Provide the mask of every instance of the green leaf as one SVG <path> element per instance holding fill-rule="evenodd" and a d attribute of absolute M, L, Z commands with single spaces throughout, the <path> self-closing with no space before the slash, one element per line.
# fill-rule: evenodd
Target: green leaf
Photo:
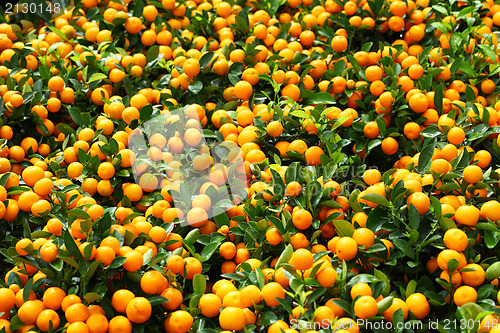
<path fill-rule="evenodd" d="M 495 247 L 498 243 L 500 240 L 500 232 L 498 231 L 492 231 L 486 230 L 484 236 L 484 240 L 487 247 L 487 248 L 491 249 Z"/>
<path fill-rule="evenodd" d="M 459 262 L 459 261 L 455 259 L 452 259 L 448 261 L 447 266 L 449 272 L 453 272 L 458 268 Z"/>
<path fill-rule="evenodd" d="M 495 53 L 492 47 L 492 45 L 482 44 L 478 44 L 478 46 L 484 55 L 489 58 L 493 60 L 495 60 Z"/>
<path fill-rule="evenodd" d="M 381 281 L 376 277 L 370 274 L 365 274 L 367 273 L 363 274 L 359 274 L 355 276 L 351 279 L 347 285 L 347 287 L 349 287 L 353 286 L 358 283 L 373 283 Z"/>
<path fill-rule="evenodd" d="M 17 331 L 19 329 L 25 325 L 21 320 L 20 320 L 18 315 L 14 315 L 10 321 L 10 330 L 13 332 Z"/>
<path fill-rule="evenodd" d="M 262 271 L 259 267 L 256 267 L 255 270 L 256 275 L 258 284 L 260 289 L 262 289 L 264 287 L 265 283 L 265 278 Z"/>
<path fill-rule="evenodd" d="M 500 231 L 497 226 L 491 223 L 484 222 L 480 222 L 475 225 L 474 228 L 483 230 L 494 231 Z"/>
<path fill-rule="evenodd" d="M 193 278 L 193 290 L 196 295 L 202 295 L 205 293 L 206 289 L 206 278 L 204 275 L 200 274 L 196 274 Z"/>
<path fill-rule="evenodd" d="M 274 187 L 274 194 L 277 200 L 281 200 L 283 198 L 285 191 L 285 186 L 283 180 L 280 175 L 277 171 L 271 168 L 271 172 L 274 182 L 275 186 Z"/>
<path fill-rule="evenodd" d="M 449 218 L 443 217 L 442 216 L 439 220 L 440 227 L 445 231 L 449 229 L 457 228 L 456 227 L 456 223 L 455 225 L 454 221 Z"/>
<path fill-rule="evenodd" d="M 265 216 L 265 218 L 279 231 L 279 233 L 283 235 L 286 234 L 285 226 L 284 226 L 282 221 L 276 217 L 271 215 Z"/>
<path fill-rule="evenodd" d="M 351 237 L 354 232 L 354 228 L 352 224 L 349 222 L 345 220 L 334 220 L 333 223 L 337 232 L 340 236 Z"/>
<path fill-rule="evenodd" d="M 150 62 L 156 60 L 159 54 L 159 47 L 158 45 L 154 45 L 154 46 L 149 47 L 147 52 L 146 54 L 146 58 L 147 62 Z"/>
<path fill-rule="evenodd" d="M 23 289 L 23 298 L 24 302 L 28 301 L 32 290 L 33 284 L 33 278 L 30 278 L 26 283 Z"/>
<path fill-rule="evenodd" d="M 392 305 L 394 297 L 393 296 L 390 296 L 386 297 L 377 303 L 378 308 L 378 312 L 381 313 L 385 311 Z"/>
<path fill-rule="evenodd" d="M 16 284 L 17 285 L 21 288 L 23 288 L 23 284 L 19 275 L 17 272 L 11 272 L 8 276 L 7 284 L 10 285 Z"/>
<path fill-rule="evenodd" d="M 212 51 L 208 51 L 210 52 L 205 53 L 201 58 L 199 62 L 202 70 L 206 68 L 210 63 L 214 56 L 214 52 Z"/>
<path fill-rule="evenodd" d="M 461 71 L 471 76 L 475 76 L 475 71 L 473 67 L 470 62 L 465 61 L 461 63 L 460 68 Z"/>
<path fill-rule="evenodd" d="M 165 303 L 168 302 L 168 299 L 162 296 L 156 295 L 149 298 L 148 299 L 148 300 L 152 306 L 160 305 Z"/>
<path fill-rule="evenodd" d="M 141 108 L 140 113 L 140 120 L 143 122 L 150 120 L 153 112 L 153 109 L 151 105 L 149 104 Z"/>
<path fill-rule="evenodd" d="M 455 73 L 459 70 L 461 65 L 464 60 L 464 57 L 457 57 L 453 62 L 451 67 L 450 70 L 451 73 Z"/>
<path fill-rule="evenodd" d="M 75 241 L 67 229 L 63 233 L 64 245 L 65 243 L 66 248 L 71 255 L 77 259 L 77 261 L 83 261 L 83 257 Z"/>
<path fill-rule="evenodd" d="M 337 76 L 341 76 L 344 70 L 345 70 L 346 64 L 344 59 L 341 59 L 335 63 L 333 75 Z"/>
<path fill-rule="evenodd" d="M 200 254 L 201 256 L 202 262 L 204 262 L 210 259 L 213 254 L 218 247 L 220 243 L 220 240 L 219 242 L 213 243 L 211 243 L 204 247 Z"/>
<path fill-rule="evenodd" d="M 94 292 L 90 292 L 86 294 L 85 293 L 84 298 L 87 303 L 91 303 L 96 301 L 100 299 L 101 297 L 100 295 Z"/>
<path fill-rule="evenodd" d="M 439 136 L 443 134 L 441 130 L 436 126 L 427 126 L 423 131 L 422 129 L 421 135 L 425 138 L 433 138 Z"/>
<path fill-rule="evenodd" d="M 369 142 L 367 147 L 369 152 L 371 150 L 372 150 L 378 146 L 381 145 L 382 141 L 381 139 L 372 139 L 374 140 L 370 140 L 370 142 Z"/>
<path fill-rule="evenodd" d="M 415 251 L 411 244 L 407 241 L 403 239 L 399 238 L 398 239 L 394 239 L 393 244 L 394 242 L 395 247 L 401 250 L 404 254 L 410 258 L 410 259 L 415 260 Z"/>
<path fill-rule="evenodd" d="M 326 92 L 318 92 L 313 95 L 315 96 L 310 99 L 308 99 L 308 103 L 313 104 L 336 104 L 336 101 L 334 97 L 330 94 Z"/>
<path fill-rule="evenodd" d="M 500 277 L 500 261 L 498 261 L 492 264 L 486 269 L 485 276 L 487 280 L 492 280 L 498 277 Z"/>
<path fill-rule="evenodd" d="M 125 263 L 126 259 L 125 257 L 119 256 L 115 258 L 114 258 L 110 265 L 106 268 L 111 269 L 115 269 L 120 267 Z"/>
<path fill-rule="evenodd" d="M 436 144 L 436 139 L 432 139 L 432 141 L 428 142 L 423 149 L 419 157 L 417 169 L 420 172 L 422 172 L 427 169 L 427 168 L 430 164 L 432 162 L 432 158 Z"/>
<path fill-rule="evenodd" d="M 84 125 L 82 121 L 81 112 L 80 110 L 74 107 L 70 107 L 68 110 L 69 113 L 73 120 L 77 125 L 81 127 Z"/>
<path fill-rule="evenodd" d="M 444 184 L 439 187 L 439 191 L 444 191 L 444 192 L 457 190 L 461 189 L 461 186 L 458 184 L 454 182 L 449 182 Z"/>
<path fill-rule="evenodd" d="M 444 15 L 448 15 L 448 11 L 444 6 L 440 5 L 434 5 L 433 7 L 432 5 L 432 10 L 439 13 Z"/>
<path fill-rule="evenodd" d="M 203 83 L 200 81 L 194 81 L 190 83 L 189 82 L 188 89 L 190 91 L 194 94 L 198 94 L 203 88 Z"/>
<path fill-rule="evenodd" d="M 195 244 L 198 239 L 200 235 L 200 233 L 199 229 L 193 229 L 185 236 L 184 241 L 188 242 L 190 244 Z"/>
<path fill-rule="evenodd" d="M 69 265 L 77 269 L 79 269 L 79 265 L 78 264 L 73 258 L 67 257 L 61 257 L 62 261 L 63 261 Z"/>
<path fill-rule="evenodd" d="M 63 267 L 64 261 L 60 259 L 58 259 L 55 261 L 50 263 L 50 266 L 55 269 L 55 270 L 59 272 L 62 271 Z"/>
<path fill-rule="evenodd" d="M 416 207 L 412 204 L 410 204 L 409 208 L 408 206 L 409 212 L 408 211 L 409 221 L 409 225 L 412 230 L 417 230 L 419 226 L 420 222 L 420 215 Z"/>
<path fill-rule="evenodd" d="M 408 297 L 416 291 L 417 283 L 415 280 L 411 280 L 408 284 L 406 288 L 406 297 Z"/>
<path fill-rule="evenodd" d="M 374 276 L 380 280 L 384 281 L 385 283 L 385 287 L 382 293 L 383 296 L 387 296 L 389 294 L 390 290 L 390 281 L 386 274 L 380 270 L 376 269 L 374 269 Z"/>
<path fill-rule="evenodd" d="M 290 302 L 280 298 L 276 298 L 276 299 L 280 304 L 283 308 L 284 309 L 291 315 L 292 313 L 292 309 L 290 305 Z"/>
<path fill-rule="evenodd" d="M 392 321 L 396 328 L 395 333 L 398 333 L 403 332 L 404 326 L 403 324 L 404 320 L 404 314 L 402 309 L 400 308 L 393 313 L 392 317 Z"/>
<path fill-rule="evenodd" d="M 100 80 L 107 79 L 107 75 L 106 75 L 103 73 L 94 73 L 91 77 L 87 83 L 90 84 L 92 82 Z"/>
<path fill-rule="evenodd" d="M 363 195 L 361 198 L 368 201 L 372 202 L 385 207 L 390 207 L 390 204 L 388 200 L 379 194 L 375 193 L 370 193 Z"/>
<path fill-rule="evenodd" d="M 58 130 L 66 135 L 70 135 L 75 133 L 75 130 L 68 125 L 66 124 L 59 124 L 57 127 Z"/>
<path fill-rule="evenodd" d="M 443 84 L 438 84 L 434 90 L 434 103 L 436 108 L 436 112 L 437 110 L 439 114 L 441 114 L 443 106 Z"/>
<path fill-rule="evenodd" d="M 288 244 L 283 251 L 277 261 L 275 267 L 275 269 L 277 269 L 283 265 L 283 264 L 288 263 L 291 258 L 294 251 L 293 248 L 291 244 Z"/>

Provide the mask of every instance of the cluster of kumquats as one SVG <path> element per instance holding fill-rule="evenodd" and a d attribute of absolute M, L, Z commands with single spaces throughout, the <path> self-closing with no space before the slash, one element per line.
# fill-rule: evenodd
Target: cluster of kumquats
<path fill-rule="evenodd" d="M 51 2 L 27 2 L 5 7 L 0 18 L 0 164 L 0 327 L 1 331 L 91 333 L 164 332 L 371 332 L 373 323 L 386 323 L 376 332 L 500 332 L 500 226 L 500 95 L 499 60 L 500 6 L 493 1 L 375 0 L 269 0 L 261 1 L 221 0 L 55 0 Z"/>

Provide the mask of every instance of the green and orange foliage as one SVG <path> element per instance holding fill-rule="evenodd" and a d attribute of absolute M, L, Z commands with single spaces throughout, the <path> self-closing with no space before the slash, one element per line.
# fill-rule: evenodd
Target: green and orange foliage
<path fill-rule="evenodd" d="M 498 287 L 498 200 L 499 126 L 497 35 L 500 24 L 499 7 L 491 1 L 475 2 L 396 1 L 354 2 L 291 0 L 283 2 L 233 4 L 225 1 L 107 1 L 85 0 L 54 15 L 56 3 L 47 8 L 51 13 L 3 15 L 0 24 L 0 95 L 3 101 L 0 123 L 0 228 L 4 285 L 0 289 L 1 327 L 25 332 L 33 326 L 44 332 L 65 326 L 69 332 L 130 332 L 147 328 L 172 332 L 237 330 L 291 332 L 290 319 L 299 317 L 310 324 L 331 320 L 348 325 L 357 319 L 416 320 L 455 319 L 466 314 L 467 302 L 477 302 L 474 312 L 493 311 Z M 133 146 L 151 121 L 167 125 L 147 138 L 144 152 Z M 249 184 L 227 199 L 221 197 L 233 178 Z M 484 328 L 489 318 L 479 315 Z"/>

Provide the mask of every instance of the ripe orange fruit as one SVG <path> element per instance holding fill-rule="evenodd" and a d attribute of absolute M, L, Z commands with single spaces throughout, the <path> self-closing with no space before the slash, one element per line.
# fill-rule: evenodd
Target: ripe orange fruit
<path fill-rule="evenodd" d="M 361 246 L 365 250 L 374 245 L 375 238 L 375 234 L 370 229 L 366 228 L 359 228 L 354 231 L 352 238 L 357 244 L 357 246 Z"/>
<path fill-rule="evenodd" d="M 443 175 L 447 173 L 452 171 L 452 167 L 450 163 L 446 160 L 441 158 L 436 158 L 438 159 L 433 160 L 431 164 L 431 170 L 441 175 Z"/>
<path fill-rule="evenodd" d="M 426 194 L 422 192 L 413 192 L 407 199 L 407 204 L 408 206 L 412 205 L 416 207 L 418 212 L 421 215 L 425 214 L 429 209 L 430 205 L 430 200 L 427 194 Z"/>
<path fill-rule="evenodd" d="M 265 285 L 262 289 L 262 296 L 265 302 L 268 306 L 277 306 L 280 304 L 276 299 L 278 298 L 285 299 L 285 291 L 284 289 L 279 283 L 275 282 L 270 282 Z"/>
<path fill-rule="evenodd" d="M 209 293 L 210 294 L 205 294 L 200 298 L 198 306 L 199 307 L 202 314 L 203 315 L 210 318 L 214 317 L 218 315 L 219 315 L 220 310 L 222 307 L 222 303 L 219 297 L 218 298 L 215 294 Z"/>
<path fill-rule="evenodd" d="M 65 84 L 63 78 L 59 76 L 54 76 L 50 78 L 48 82 L 48 86 L 51 91 L 62 91 L 64 88 Z"/>
<path fill-rule="evenodd" d="M 88 309 L 84 304 L 80 303 L 75 303 L 68 307 L 65 312 L 65 316 L 68 322 L 71 323 L 78 322 L 82 322 L 86 321 L 90 314 L 89 313 Z"/>
<path fill-rule="evenodd" d="M 280 233 L 277 229 L 273 227 L 274 228 L 269 228 L 266 232 L 266 239 L 270 244 L 275 246 L 281 243 L 283 239 L 281 234 Z"/>
<path fill-rule="evenodd" d="M 378 308 L 377 301 L 371 296 L 362 296 L 354 302 L 354 311 L 357 317 L 361 319 L 366 319 L 375 316 L 378 312 Z"/>
<path fill-rule="evenodd" d="M 115 310 L 120 313 L 125 313 L 126 309 L 127 306 L 130 301 L 135 298 L 135 297 L 134 293 L 129 290 L 125 289 L 122 289 L 115 291 L 112 297 L 111 302 L 112 305 Z"/>
<path fill-rule="evenodd" d="M 71 294 L 64 297 L 61 303 L 61 308 L 63 312 L 72 305 L 78 303 L 82 303 L 82 302 L 79 296 L 72 294 Z"/>
<path fill-rule="evenodd" d="M 459 207 L 458 208 L 455 213 L 455 218 L 457 223 L 469 226 L 473 226 L 477 224 L 479 220 L 480 216 L 480 210 L 476 207 L 472 205 L 463 205 Z"/>
<path fill-rule="evenodd" d="M 363 172 L 363 181 L 368 185 L 373 185 L 379 182 L 381 178 L 381 174 L 379 170 L 375 169 L 369 169 Z"/>
<path fill-rule="evenodd" d="M 0 312 L 9 312 L 12 307 L 16 304 L 16 300 L 14 292 L 8 288 L 0 288 Z"/>
<path fill-rule="evenodd" d="M 394 298 L 390 307 L 382 313 L 382 314 L 387 321 L 392 321 L 393 316 L 394 312 L 400 309 L 403 311 L 403 317 L 405 321 L 408 317 L 409 311 L 407 304 L 402 300 L 398 298 Z"/>
<path fill-rule="evenodd" d="M 348 41 L 346 37 L 337 35 L 332 39 L 331 44 L 333 51 L 338 52 L 343 52 L 347 49 L 348 43 Z"/>
<path fill-rule="evenodd" d="M 370 286 L 366 283 L 362 282 L 358 283 L 356 283 L 351 289 L 350 294 L 352 299 L 354 299 L 358 296 L 372 296 L 372 290 Z"/>
<path fill-rule="evenodd" d="M 500 220 L 500 204 L 499 202 L 495 200 L 485 202 L 481 207 L 480 210 L 481 217 L 485 220 L 490 219 L 491 221 L 495 221 L 495 222 Z"/>
<path fill-rule="evenodd" d="M 199 274 L 202 272 L 202 266 L 201 262 L 197 259 L 193 257 L 188 257 L 184 259 L 185 265 L 186 275 L 183 270 L 180 272 L 181 276 L 185 277 L 187 279 L 193 279 L 194 275 Z"/>
<path fill-rule="evenodd" d="M 35 324 L 37 318 L 39 314 L 43 311 L 44 307 L 43 302 L 39 300 L 28 300 L 18 309 L 18 313 L 17 314 L 20 320 L 26 325 Z"/>
<path fill-rule="evenodd" d="M 292 222 L 295 227 L 301 230 L 305 230 L 306 229 L 312 224 L 313 218 L 310 212 L 304 209 L 299 209 L 292 214 Z"/>
<path fill-rule="evenodd" d="M 126 314 L 130 321 L 134 323 L 143 323 L 147 321 L 150 317 L 152 312 L 152 308 L 149 300 L 143 297 L 136 297 L 129 302 L 126 307 Z"/>
<path fill-rule="evenodd" d="M 426 317 L 430 312 L 430 306 L 427 299 L 423 294 L 419 293 L 416 293 L 409 295 L 406 300 L 406 303 L 410 312 L 418 319 L 422 319 Z"/>
<path fill-rule="evenodd" d="M 236 254 L 237 250 L 235 244 L 231 242 L 225 242 L 220 245 L 219 252 L 224 259 L 229 260 L 233 258 Z"/>
<path fill-rule="evenodd" d="M 463 172 L 463 176 L 465 181 L 471 184 L 474 184 L 482 180 L 483 174 L 482 170 L 479 166 L 475 165 L 469 165 L 464 168 Z"/>
<path fill-rule="evenodd" d="M 219 323 L 222 329 L 227 330 L 236 331 L 240 331 L 245 327 L 246 323 L 246 316 L 244 312 L 241 308 L 235 307 L 226 307 L 222 309 L 219 315 Z"/>
<path fill-rule="evenodd" d="M 52 326 L 53 331 L 54 330 L 58 328 L 60 324 L 60 318 L 56 311 L 52 309 L 45 309 L 39 313 L 36 319 L 36 326 L 43 332 L 49 332 L 50 325 L 51 326 Z"/>
<path fill-rule="evenodd" d="M 200 65 L 197 59 L 189 59 L 185 61 L 183 65 L 183 72 L 186 74 L 191 78 L 199 74 L 200 70 Z"/>
<path fill-rule="evenodd" d="M 356 242 L 353 238 L 349 237 L 342 237 L 337 241 L 336 246 L 336 254 L 339 259 L 347 261 L 351 260 L 355 258 L 358 252 L 358 246 Z"/>
<path fill-rule="evenodd" d="M 253 88 L 251 84 L 249 82 L 245 81 L 240 81 L 235 84 L 234 89 L 234 96 L 239 99 L 241 99 L 245 101 L 249 99 L 253 92 Z"/>
<path fill-rule="evenodd" d="M 104 333 L 108 331 L 109 324 L 108 320 L 105 315 L 106 314 L 99 313 L 95 313 L 90 315 L 86 322 L 88 328 L 90 333 Z"/>
<path fill-rule="evenodd" d="M 456 289 L 455 293 L 453 295 L 453 299 L 454 303 L 458 306 L 462 306 L 463 304 L 468 303 L 470 302 L 475 303 L 477 299 L 477 292 L 473 287 L 467 286 L 460 286 L 460 287 Z"/>
<path fill-rule="evenodd" d="M 465 133 L 463 129 L 455 126 L 455 127 L 450 128 L 447 133 L 447 137 L 448 141 L 452 144 L 457 145 L 461 144 L 465 139 Z"/>
<path fill-rule="evenodd" d="M 115 316 L 109 321 L 108 332 L 111 333 L 131 333 L 132 331 L 132 324 L 130 320 L 126 317 L 124 316 Z"/>
<path fill-rule="evenodd" d="M 178 310 L 168 315 L 165 321 L 164 326 L 166 332 L 173 332 L 184 333 L 188 332 L 191 328 L 193 324 L 193 318 L 189 312 L 182 310 Z"/>
<path fill-rule="evenodd" d="M 309 250 L 305 249 L 297 249 L 292 255 L 290 262 L 296 270 L 306 270 L 312 267 L 313 263 L 313 255 Z"/>
<path fill-rule="evenodd" d="M 129 272 L 133 272 L 138 270 L 142 267 L 143 263 L 143 256 L 140 252 L 133 250 L 123 255 L 126 259 L 125 264 L 124 262 L 123 267 Z"/>
<path fill-rule="evenodd" d="M 55 244 L 51 242 L 48 242 L 41 246 L 39 253 L 41 258 L 45 261 L 49 263 L 55 261 L 59 252 L 58 248 Z"/>
<path fill-rule="evenodd" d="M 389 137 L 382 140 L 381 148 L 383 152 L 387 155 L 391 155 L 395 154 L 398 151 L 399 145 L 397 141 L 397 140 L 392 137 Z"/>
<path fill-rule="evenodd" d="M 478 287 L 482 285 L 484 283 L 485 279 L 485 271 L 480 265 L 472 263 L 473 264 L 468 264 L 463 268 L 466 269 L 471 269 L 471 271 L 465 271 L 461 273 L 462 275 L 462 280 L 464 284 L 474 287 Z"/>
<path fill-rule="evenodd" d="M 459 261 L 461 260 L 460 253 L 454 250 L 449 249 L 445 249 L 440 252 L 437 259 L 437 263 L 438 265 L 443 271 L 448 270 L 448 267 L 449 261 L 453 259 Z"/>
<path fill-rule="evenodd" d="M 15 246 L 16 252 L 20 255 L 24 256 L 33 251 L 33 246 L 32 241 L 28 238 L 23 238 L 17 242 Z"/>
<path fill-rule="evenodd" d="M 151 295 L 156 294 L 160 294 L 163 290 L 165 286 L 167 281 L 163 274 L 156 270 L 152 270 L 145 273 L 141 278 L 140 284 L 142 290 L 146 293 Z"/>
<path fill-rule="evenodd" d="M 164 289 L 162 293 L 161 292 L 161 296 L 166 298 L 169 301 L 165 303 L 162 303 L 162 305 L 165 309 L 170 310 L 170 311 L 175 310 L 181 306 L 183 299 L 183 295 L 178 289 L 171 287 Z"/>
<path fill-rule="evenodd" d="M 465 232 L 457 228 L 453 228 L 447 230 L 444 235 L 443 240 L 444 243 L 447 248 L 460 252 L 464 251 L 467 248 L 468 244 L 468 238 Z"/>
<path fill-rule="evenodd" d="M 305 156 L 307 164 L 311 166 L 317 166 L 321 165 L 320 157 L 321 157 L 324 153 L 323 149 L 317 146 L 312 146 L 305 151 Z"/>
<path fill-rule="evenodd" d="M 410 109 L 417 113 L 421 113 L 425 112 L 428 108 L 429 106 L 427 97 L 422 93 L 418 92 L 412 96 L 409 100 L 409 103 Z"/>
<path fill-rule="evenodd" d="M 326 306 L 318 306 L 315 312 L 314 319 L 315 325 L 317 325 L 320 327 L 326 328 L 331 321 L 332 323 L 335 318 L 335 315 L 333 311 L 330 307 Z"/>
<path fill-rule="evenodd" d="M 288 147 L 288 151 L 295 151 L 303 155 L 306 151 L 308 148 L 306 143 L 302 140 L 298 139 L 291 142 Z"/>

